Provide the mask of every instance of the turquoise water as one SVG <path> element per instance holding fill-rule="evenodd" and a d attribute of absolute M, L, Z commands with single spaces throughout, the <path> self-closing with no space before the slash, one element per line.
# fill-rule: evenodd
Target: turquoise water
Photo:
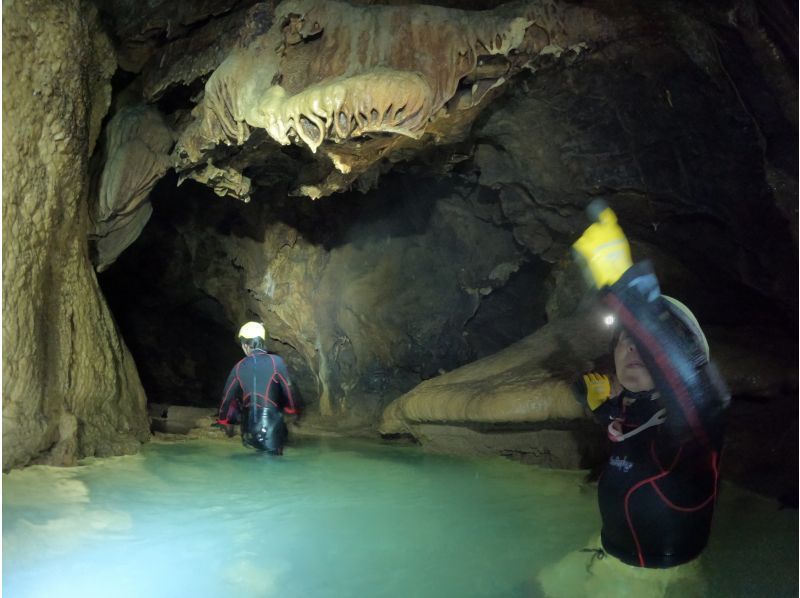
<path fill-rule="evenodd" d="M 150 443 L 139 455 L 88 461 L 80 468 L 33 467 L 3 475 L 3 594 L 12 597 L 176 597 L 180 596 L 383 597 L 505 597 L 542 595 L 538 574 L 583 546 L 599 529 L 595 487 L 583 483 L 583 473 L 539 469 L 502 459 L 466 459 L 425 454 L 416 447 L 400 447 L 362 441 L 302 439 L 280 459 L 258 454 L 227 440 L 194 440 L 176 443 Z M 797 596 L 797 510 L 778 510 L 775 503 L 725 485 L 710 545 L 702 559 L 712 596 Z"/>

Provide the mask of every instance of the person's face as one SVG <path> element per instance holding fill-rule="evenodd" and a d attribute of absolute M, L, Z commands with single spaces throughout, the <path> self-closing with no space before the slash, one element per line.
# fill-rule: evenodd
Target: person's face
<path fill-rule="evenodd" d="M 241 347 L 245 355 L 249 357 L 252 352 L 252 349 L 247 345 L 245 343 L 241 343 Z"/>
<path fill-rule="evenodd" d="M 631 392 L 639 392 L 653 390 L 655 386 L 651 376 L 643 362 L 637 348 L 627 333 L 624 329 L 614 349 L 614 359 L 617 377 L 620 383 Z"/>

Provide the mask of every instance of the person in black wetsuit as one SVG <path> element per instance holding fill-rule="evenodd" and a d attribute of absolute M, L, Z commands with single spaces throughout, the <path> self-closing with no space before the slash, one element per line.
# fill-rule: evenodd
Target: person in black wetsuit
<path fill-rule="evenodd" d="M 295 423 L 299 420 L 300 410 L 291 391 L 291 383 L 286 365 L 280 356 L 267 352 L 265 348 L 266 331 L 262 323 L 248 322 L 241 327 L 238 337 L 246 356 L 233 367 L 226 382 L 216 421 L 213 425 L 225 427 L 229 431 L 234 424 L 240 424 L 242 444 L 279 456 L 289 435 L 283 414 L 295 414 Z"/>
<path fill-rule="evenodd" d="M 595 373 L 585 374 L 576 387 L 577 394 L 607 428 L 612 445 L 611 455 L 597 486 L 602 523 L 601 541 L 604 551 L 629 565 L 650 568 L 670 568 L 695 559 L 707 544 L 717 494 L 723 415 L 731 396 L 709 357 L 708 344 L 695 318 L 683 304 L 662 295 L 649 262 L 632 264 L 628 245 L 612 211 L 605 204 L 589 206 L 597 220 L 574 245 L 604 302 L 615 313 L 618 324 L 612 344 L 616 374 L 615 379 Z"/>

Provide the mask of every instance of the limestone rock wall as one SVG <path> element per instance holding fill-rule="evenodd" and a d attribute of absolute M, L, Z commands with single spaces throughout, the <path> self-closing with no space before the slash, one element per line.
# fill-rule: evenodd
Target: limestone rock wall
<path fill-rule="evenodd" d="M 603 449 L 603 427 L 592 423 L 587 417 L 589 413 L 572 395 L 570 384 L 578 372 L 594 370 L 610 372 L 610 359 L 603 355 L 610 339 L 599 323 L 603 314 L 602 309 L 588 309 L 571 316 L 558 317 L 527 337 L 499 352 L 422 383 L 390 404 L 383 412 L 379 432 L 385 436 L 410 435 L 428 450 L 474 455 L 501 454 L 532 463 L 555 467 L 583 467 L 596 462 Z M 707 327 L 705 331 L 710 344 L 712 357 L 735 397 L 748 397 L 748 401 L 761 406 L 762 413 L 749 416 L 753 428 L 760 429 L 768 419 L 763 412 L 783 411 L 796 418 L 796 408 L 791 408 L 796 391 L 797 369 L 791 358 L 792 346 L 768 331 L 751 328 L 736 329 Z M 733 448 L 729 452 L 740 478 L 756 478 L 757 463 L 776 461 L 769 453 L 753 443 L 754 433 L 739 418 L 751 405 L 735 402 L 729 422 L 731 432 L 727 436 Z M 790 421 L 778 433 L 778 450 L 791 452 L 793 443 L 787 438 L 796 425 Z M 758 355 L 747 349 L 748 343 L 759 346 Z"/>
<path fill-rule="evenodd" d="M 413 179 L 387 175 L 390 184 L 382 193 L 350 194 L 334 202 L 288 199 L 281 202 L 254 201 L 248 204 L 210 198 L 208 190 L 189 182 L 179 201 L 169 194 L 169 184 L 156 190 L 154 217 L 139 240 L 101 278 L 127 337 L 140 359 L 151 400 L 189 404 L 215 404 L 228 369 L 241 355 L 233 336 L 242 321 L 256 318 L 267 324 L 272 349 L 284 355 L 308 405 L 325 415 L 370 417 L 374 422 L 387 402 L 422 381 L 508 345 L 544 322 L 542 273 L 533 271 L 506 228 L 492 223 L 498 207 L 481 204 L 477 187 L 419 177 Z M 143 306 L 130 300 L 139 296 Z"/>
<path fill-rule="evenodd" d="M 87 251 L 88 213 L 88 163 L 111 97 L 110 78 L 116 66 L 113 50 L 106 35 L 100 31 L 95 8 L 82 0 L 13 0 L 3 3 L 3 271 L 3 469 L 35 462 L 70 464 L 83 455 L 107 455 L 133 451 L 149 436 L 144 395 L 133 360 L 120 338 L 99 290 Z"/>
<path fill-rule="evenodd" d="M 177 181 L 195 172 L 219 196 L 232 184 L 253 196 L 248 204 L 218 198 L 189 179 L 175 191 L 174 175 L 159 188 L 159 209 L 171 212 L 143 242 L 151 244 L 146 268 L 126 259 L 132 290 L 146 278 L 159 278 L 158 288 L 139 291 L 148 305 L 131 332 L 138 335 L 155 304 L 173 320 L 184 317 L 188 304 L 210 306 L 217 330 L 234 329 L 243 319 L 263 318 L 278 349 L 286 353 L 309 395 L 325 414 L 354 412 L 356 403 L 376 409 L 417 383 L 506 346 L 533 330 L 503 331 L 491 302 L 508 290 L 507 312 L 518 318 L 541 307 L 531 296 L 551 287 L 546 313 L 549 321 L 574 313 L 587 299 L 581 274 L 569 266 L 569 247 L 586 224 L 583 210 L 592 197 L 604 196 L 618 213 L 638 259 L 653 259 L 665 292 L 688 302 L 704 325 L 739 326 L 744 321 L 780 327 L 796 300 L 796 262 L 790 226 L 769 183 L 768 164 L 785 144 L 784 117 L 772 111 L 775 90 L 759 94 L 745 84 L 760 73 L 737 23 L 724 21 L 720 8 L 639 4 L 522 2 L 485 12 L 455 13 L 473 25 L 426 44 L 441 54 L 449 44 L 480 57 L 465 66 L 431 65 L 420 44 L 419 57 L 405 54 L 409 45 L 389 33 L 400 30 L 409 41 L 430 28 L 423 14 L 445 20 L 450 10 L 413 7 L 358 7 L 308 1 L 258 5 L 247 12 L 235 44 L 201 89 L 196 80 L 177 103 L 166 70 L 177 51 L 163 49 L 164 74 L 152 98 L 180 134 L 173 155 L 180 158 Z M 329 151 L 373 163 L 377 147 L 399 135 L 385 130 L 373 138 L 341 132 L 327 116 L 324 140 L 299 137 L 281 147 L 274 141 L 315 114 L 310 96 L 322 83 L 362 77 L 378 68 L 414 72 L 421 63 L 442 106 L 414 147 L 373 164 L 350 189 L 313 202 L 292 195 L 300 181 L 318 181 L 329 173 L 314 157 Z M 140 351 L 163 395 L 170 395 L 163 381 L 174 378 L 176 391 L 218 392 L 211 383 L 195 386 L 190 372 L 205 370 L 184 346 L 169 351 L 184 357 L 167 359 L 154 325 Z M 489 31 L 518 18 L 529 24 L 514 54 L 493 55 L 458 37 L 465 32 Z M 503 94 L 481 100 L 481 116 L 461 121 L 463 94 L 502 78 Z M 508 282 L 528 266 L 538 270 L 532 294 L 517 295 Z M 209 72 L 219 54 L 210 47 L 186 73 Z M 304 99 L 304 108 L 290 118 L 269 99 Z M 382 40 L 364 54 L 344 52 L 375 34 Z M 208 23 L 197 34 L 198 49 L 209 40 Z M 393 88 L 377 83 L 369 89 L 377 95 Z M 282 133 L 271 137 L 268 114 Z M 406 23 L 407 29 L 388 28 L 386 23 Z"/>
<path fill-rule="evenodd" d="M 777 301 L 787 313 L 796 312 L 797 182 L 796 95 L 790 65 L 768 36 L 770 19 L 757 4 L 727 0 L 719 3 L 561 2 L 550 0 L 517 1 L 481 11 L 399 3 L 290 1 L 257 3 L 216 0 L 197 7 L 197 15 L 181 4 L 153 3 L 150 14 L 132 18 L 136 8 L 117 0 L 117 32 L 121 48 L 149 49 L 133 69 L 140 73 L 141 99 L 160 111 L 178 139 L 170 157 L 180 177 L 204 183 L 219 195 L 245 199 L 296 195 L 314 197 L 374 188 L 385 174 L 417 159 L 428 172 L 470 171 L 499 200 L 503 221 L 523 250 L 552 264 L 561 260 L 583 225 L 583 209 L 593 196 L 605 196 L 619 214 L 630 239 L 681 262 L 708 290 L 691 303 L 715 314 L 718 291 L 736 285 L 756 313 Z M 143 200 L 136 217 L 120 218 L 98 252 L 114 255 L 138 235 L 151 207 Z M 152 184 L 163 167 L 145 178 Z M 139 186 L 143 198 L 151 187 Z"/>
<path fill-rule="evenodd" d="M 153 108 L 145 105 L 137 105 L 122 109 L 113 116 L 106 127 L 104 149 L 105 159 L 97 190 L 97 200 L 92 203 L 91 218 L 93 223 L 90 237 L 94 242 L 94 261 L 97 271 L 101 272 L 109 266 L 123 250 L 138 237 L 153 211 L 147 198 L 155 184 L 165 173 L 170 166 L 168 154 L 173 142 L 172 135 L 159 112 Z"/>

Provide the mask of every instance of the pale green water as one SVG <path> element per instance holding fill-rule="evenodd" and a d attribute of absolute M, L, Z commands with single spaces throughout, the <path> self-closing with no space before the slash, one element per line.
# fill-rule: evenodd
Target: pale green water
<path fill-rule="evenodd" d="M 180 597 L 184 596 L 379 597 L 506 597 L 539 595 L 538 571 L 580 548 L 600 529 L 595 488 L 582 483 L 583 473 L 543 470 L 500 459 L 464 459 L 427 455 L 414 447 L 387 446 L 363 441 L 302 440 L 279 459 L 260 455 L 233 442 L 198 440 L 174 444 L 150 444 L 138 455 L 91 462 L 75 469 L 36 467 L 3 475 L 3 594 L 9 597 Z M 712 596 L 797 596 L 797 511 L 778 510 L 775 503 L 725 485 L 710 545 L 703 558 Z"/>

